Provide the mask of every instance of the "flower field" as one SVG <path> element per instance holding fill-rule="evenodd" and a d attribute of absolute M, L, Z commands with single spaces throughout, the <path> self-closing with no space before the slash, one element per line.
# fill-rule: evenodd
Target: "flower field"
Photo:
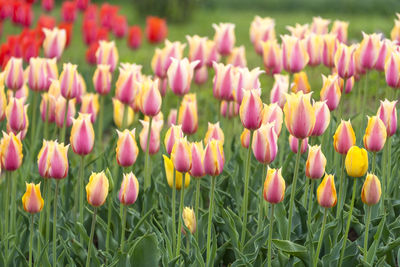
<path fill-rule="evenodd" d="M 0 143 L 0 266 L 340 266 L 400 266 L 400 192 L 399 175 L 400 145 L 397 104 L 400 94 L 400 14 L 393 13 L 391 17 L 354 15 L 297 13 L 239 10 L 194 12 L 191 22 L 177 25 L 157 16 L 137 17 L 133 6 L 123 1 L 98 3 L 82 0 L 56 2 L 52 0 L 0 0 L 0 127 L 2 131 Z"/>

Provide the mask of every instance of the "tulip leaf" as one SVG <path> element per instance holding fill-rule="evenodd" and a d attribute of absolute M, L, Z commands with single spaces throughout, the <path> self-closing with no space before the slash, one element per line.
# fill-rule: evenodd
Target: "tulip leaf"
<path fill-rule="evenodd" d="M 158 246 L 158 241 L 155 234 L 154 233 L 150 234 L 146 234 L 143 236 L 139 237 L 134 246 L 130 252 L 130 259 L 131 265 L 136 266 L 151 267 L 158 266 L 161 255 L 160 254 Z"/>
<path fill-rule="evenodd" d="M 383 229 L 386 220 L 386 216 L 384 216 L 378 226 L 378 228 L 376 233 L 374 236 L 374 241 L 368 250 L 367 255 L 367 262 L 371 264 L 375 256 L 378 246 L 379 245 Z"/>
<path fill-rule="evenodd" d="M 274 245 L 277 249 L 289 254 L 300 259 L 307 267 L 309 263 L 308 251 L 306 247 L 292 242 L 287 240 L 283 240 L 273 239 L 272 241 Z"/>

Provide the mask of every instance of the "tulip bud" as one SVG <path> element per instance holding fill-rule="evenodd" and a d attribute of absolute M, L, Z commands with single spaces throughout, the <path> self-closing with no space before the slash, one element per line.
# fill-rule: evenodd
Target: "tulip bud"
<path fill-rule="evenodd" d="M 266 123 L 268 124 L 263 124 L 260 128 L 254 131 L 253 136 L 252 150 L 255 157 L 260 163 L 265 164 L 269 164 L 275 159 L 278 150 L 278 146 L 277 142 L 278 138 L 274 127 L 274 123 Z"/>
<path fill-rule="evenodd" d="M 377 115 L 382 121 L 385 125 L 387 133 L 388 138 L 389 137 L 393 136 L 396 132 L 397 128 L 397 113 L 396 108 L 397 100 L 395 101 L 390 101 L 386 99 L 384 100 L 386 101 L 381 101 L 380 100 L 381 104 L 378 110 Z"/>
<path fill-rule="evenodd" d="M 29 88 L 34 91 L 45 91 L 48 87 L 47 75 L 46 71 L 47 72 L 45 64 L 45 60 L 42 58 L 36 58 L 32 57 L 29 62 L 28 79 Z"/>
<path fill-rule="evenodd" d="M 306 41 L 305 41 L 308 54 L 310 59 L 309 60 L 308 65 L 311 66 L 316 66 L 320 65 L 322 61 L 323 43 L 323 39 L 322 35 L 313 33 L 312 33 L 307 36 Z"/>
<path fill-rule="evenodd" d="M 188 42 L 189 46 L 189 58 L 190 62 L 199 61 L 199 63 L 195 68 L 197 69 L 203 66 L 205 62 L 205 58 L 206 48 L 207 37 L 201 37 L 197 35 L 191 36 L 186 35 L 186 38 Z"/>
<path fill-rule="evenodd" d="M 205 66 L 203 66 L 195 71 L 195 76 L 194 81 L 197 85 L 201 85 L 208 81 L 208 71 L 207 66 L 203 65 Z"/>
<path fill-rule="evenodd" d="M 275 74 L 274 77 L 274 84 L 272 89 L 270 93 L 270 102 L 272 103 L 276 103 L 282 108 L 283 108 L 286 102 L 286 98 L 285 94 L 288 93 L 289 83 L 289 76 L 287 75 Z"/>
<path fill-rule="evenodd" d="M 158 121 L 154 120 L 152 124 L 150 135 L 149 152 L 150 156 L 155 154 L 159 151 L 160 145 L 160 133 L 163 125 L 163 121 Z M 147 139 L 149 127 L 149 122 L 147 121 L 140 120 L 141 123 L 143 127 L 142 131 L 140 133 L 139 137 L 140 141 L 140 145 L 143 151 L 146 151 L 147 145 Z"/>
<path fill-rule="evenodd" d="M 371 116 L 373 117 L 368 117 L 368 122 L 363 139 L 364 146 L 368 151 L 377 152 L 383 149 L 384 146 L 386 141 L 387 133 L 385 125 L 380 118 L 376 116 Z"/>
<path fill-rule="evenodd" d="M 326 103 L 326 101 L 317 101 L 313 103 L 313 107 L 315 114 L 316 119 L 313 131 L 312 132 L 312 136 L 321 136 L 326 130 L 329 125 L 330 121 L 330 112 L 328 107 Z"/>
<path fill-rule="evenodd" d="M 4 91 L 4 85 L 0 85 L 0 121 L 3 121 L 6 116 L 7 100 L 6 95 Z"/>
<path fill-rule="evenodd" d="M 49 163 L 49 158 L 50 150 L 53 149 L 53 145 L 52 141 L 49 141 L 43 140 L 43 145 L 40 151 L 39 150 L 37 165 L 38 163 L 38 169 L 40 176 L 46 178 L 50 178 L 49 173 L 50 164 Z"/>
<path fill-rule="evenodd" d="M 111 79 L 110 66 L 108 65 L 98 65 L 93 76 L 93 82 L 95 91 L 101 95 L 105 95 L 109 93 L 111 88 Z"/>
<path fill-rule="evenodd" d="M 368 35 L 363 32 L 363 39 L 358 47 L 356 52 L 358 55 L 357 57 L 360 62 L 361 67 L 368 70 L 368 69 L 372 69 L 375 65 L 378 58 L 379 53 L 380 45 L 381 34 L 376 34 L 376 33 Z"/>
<path fill-rule="evenodd" d="M 234 89 L 233 94 L 234 92 L 234 99 L 237 103 L 241 104 L 244 96 L 245 91 L 249 91 L 253 89 L 256 90 L 258 95 L 261 95 L 261 90 L 260 86 L 259 75 L 263 73 L 265 71 L 261 71 L 258 67 L 251 70 L 251 71 L 247 68 L 236 68 L 235 82 Z"/>
<path fill-rule="evenodd" d="M 378 71 L 384 71 L 385 67 L 385 64 L 387 60 L 393 51 L 394 50 L 393 45 L 391 41 L 387 39 L 385 39 L 381 41 L 381 42 L 379 50 L 378 57 L 375 64 L 374 69 Z"/>
<path fill-rule="evenodd" d="M 368 157 L 367 152 L 365 149 L 357 147 L 358 146 L 352 146 L 348 151 L 345 160 L 345 165 L 347 173 L 349 176 L 357 178 L 357 177 L 361 177 L 365 175 L 368 169 Z"/>
<path fill-rule="evenodd" d="M 342 43 L 346 43 L 347 41 L 347 35 L 348 27 L 349 23 L 344 21 L 335 20 L 333 23 L 331 30 L 331 34 L 335 34 L 338 41 Z"/>
<path fill-rule="evenodd" d="M 289 141 L 290 149 L 291 149 L 293 153 L 297 154 L 298 150 L 298 145 L 299 139 L 296 138 L 291 135 L 289 135 Z M 307 151 L 308 145 L 308 138 L 304 138 L 306 139 L 301 139 L 301 146 L 300 153 L 303 154 Z"/>
<path fill-rule="evenodd" d="M 195 67 L 198 65 L 199 61 L 195 61 L 191 62 L 186 58 L 181 60 L 179 59 L 171 58 L 172 62 L 169 67 L 167 72 L 169 85 L 172 91 L 176 95 L 181 96 L 186 94 L 189 92 L 194 72 Z"/>
<path fill-rule="evenodd" d="M 335 59 L 334 57 L 335 65 L 335 66 L 338 72 L 339 77 L 344 78 L 342 79 L 347 79 L 351 77 L 355 74 L 355 59 L 354 55 L 355 51 L 355 46 L 347 46 L 344 44 L 340 44 L 335 54 Z"/>
<path fill-rule="evenodd" d="M 214 97 L 220 100 L 225 100 L 229 101 L 233 100 L 233 78 L 234 80 L 233 71 L 233 66 L 229 64 L 230 65 L 225 65 L 222 63 L 218 63 L 214 62 L 213 64 L 214 72 L 215 70 L 215 75 L 213 81 L 213 93 Z"/>
<path fill-rule="evenodd" d="M 94 144 L 95 132 L 94 134 L 93 126 L 90 120 L 91 114 L 85 114 L 79 113 L 78 119 L 73 119 L 73 123 L 71 131 L 70 142 L 73 150 L 75 154 L 82 155 L 87 155 L 92 151 Z"/>
<path fill-rule="evenodd" d="M 397 19 L 394 20 L 395 24 L 391 31 L 391 34 L 390 34 L 392 42 L 393 41 L 400 41 L 400 17 L 399 13 L 396 13 Z"/>
<path fill-rule="evenodd" d="M 64 121 L 67 101 L 61 96 L 60 96 L 55 99 L 55 119 L 56 125 L 61 129 L 64 125 Z M 76 102 L 74 98 L 74 100 L 68 102 L 68 107 L 66 119 L 67 119 L 66 124 L 67 128 L 71 126 L 76 112 L 75 105 Z"/>
<path fill-rule="evenodd" d="M 279 138 L 279 136 L 281 132 L 283 120 L 283 112 L 281 108 L 279 107 L 277 103 L 273 103 L 269 105 L 265 104 L 264 103 L 262 124 L 273 123 L 274 129 Z"/>
<path fill-rule="evenodd" d="M 190 174 L 191 176 L 199 178 L 204 176 L 205 175 L 204 162 L 204 149 L 203 144 L 200 140 L 200 142 L 195 142 L 191 143 L 191 149 L 192 165 L 190 170 Z"/>
<path fill-rule="evenodd" d="M 267 74 L 274 75 L 280 73 L 282 70 L 282 56 L 281 49 L 276 39 L 272 39 L 262 43 L 262 51 L 264 67 L 265 67 Z"/>
<path fill-rule="evenodd" d="M 114 41 L 109 42 L 105 41 L 99 41 L 99 46 L 96 52 L 97 65 L 101 65 L 99 64 L 109 65 L 111 73 L 114 72 L 115 69 L 119 58 L 117 49 Z"/>
<path fill-rule="evenodd" d="M 356 141 L 356 137 L 350 121 L 345 121 L 341 120 L 341 122 L 336 130 L 336 131 L 333 137 L 333 144 L 336 151 L 337 152 L 341 154 L 347 154 L 350 148 L 355 145 Z"/>
<path fill-rule="evenodd" d="M 366 179 L 363 185 L 361 195 L 362 202 L 367 205 L 370 206 L 377 204 L 379 202 L 381 195 L 381 184 L 377 176 L 373 174 L 369 173 L 368 173 L 366 177 Z"/>
<path fill-rule="evenodd" d="M 186 139 L 181 137 L 182 138 L 180 138 L 176 140 L 171 153 L 171 159 L 173 163 L 176 170 L 183 173 L 189 172 L 191 168 L 191 147 L 189 143 Z"/>
<path fill-rule="evenodd" d="M 26 183 L 26 191 L 23 196 L 22 199 L 23 207 L 25 211 L 30 213 L 33 214 L 37 213 L 41 211 L 44 205 L 44 201 L 41 195 L 40 188 L 40 183 L 35 185 L 34 183 Z"/>
<path fill-rule="evenodd" d="M 16 91 L 22 87 L 24 83 L 24 74 L 22 58 L 19 58 L 11 57 L 8 61 L 4 71 L 4 80 L 6 87 L 14 91 Z"/>
<path fill-rule="evenodd" d="M 263 196 L 266 201 L 272 204 L 276 204 L 282 202 L 284 198 L 285 190 L 286 189 L 285 182 L 283 178 L 281 173 L 281 169 L 273 169 L 268 167 L 268 169 L 266 177 L 264 184 L 263 192 Z"/>
<path fill-rule="evenodd" d="M 241 141 L 241 144 L 243 148 L 248 149 L 250 142 L 250 138 L 251 134 L 250 130 L 249 130 L 245 128 L 244 128 L 240 137 Z"/>
<path fill-rule="evenodd" d="M 299 139 L 303 139 L 311 135 L 315 124 L 315 113 L 310 102 L 311 94 L 304 94 L 301 91 L 297 93 L 286 94 L 286 102 L 284 107 L 285 121 L 286 126 L 290 134 Z"/>
<path fill-rule="evenodd" d="M 198 125 L 197 106 L 196 95 L 194 94 L 188 94 L 186 95 L 185 95 L 181 103 L 179 110 L 178 124 L 182 124 L 182 130 L 185 134 L 189 135 L 193 134 L 197 131 Z"/>
<path fill-rule="evenodd" d="M 400 53 L 396 51 L 392 52 L 385 64 L 385 76 L 386 82 L 390 87 L 395 88 L 399 88 L 400 86 Z"/>
<path fill-rule="evenodd" d="M 327 161 L 325 156 L 324 155 L 321 150 L 321 146 L 320 145 L 317 145 L 313 146 L 309 146 L 309 150 L 308 157 L 306 163 L 306 167 L 305 172 L 307 177 L 311 179 L 317 179 L 321 178 L 324 174 Z"/>
<path fill-rule="evenodd" d="M 141 83 L 140 98 L 140 109 L 143 114 L 147 116 L 154 116 L 158 114 L 160 112 L 162 101 L 161 95 L 159 90 L 158 89 L 158 80 L 153 81 L 149 80 L 148 80 Z"/>
<path fill-rule="evenodd" d="M 183 176 L 181 172 L 175 171 L 173 163 L 166 155 L 163 155 L 164 161 L 164 165 L 167 181 L 168 184 L 170 188 L 173 188 L 173 182 L 174 170 L 175 172 L 175 186 L 177 190 L 181 190 L 183 181 Z M 190 177 L 189 173 L 185 173 L 185 188 L 189 187 L 190 181 Z"/>
<path fill-rule="evenodd" d="M 217 25 L 215 24 L 212 25 L 215 30 L 214 41 L 216 45 L 217 49 L 218 52 L 222 55 L 229 55 L 231 52 L 235 44 L 236 39 L 235 37 L 234 28 L 235 30 L 235 25 L 230 23 L 221 23 Z"/>
<path fill-rule="evenodd" d="M 334 177 L 333 175 L 325 174 L 325 176 L 322 181 L 317 190 L 317 198 L 319 205 L 325 208 L 331 208 L 335 206 L 337 202 L 337 197 L 336 190 L 334 182 Z"/>
<path fill-rule="evenodd" d="M 139 184 L 137 179 L 135 175 L 131 172 L 127 174 L 124 174 L 123 179 L 119 193 L 118 197 L 121 204 L 126 205 L 130 205 L 135 203 L 137 199 L 139 192 Z"/>
<path fill-rule="evenodd" d="M 118 138 L 116 149 L 116 158 L 119 165 L 123 167 L 128 167 L 134 164 L 135 163 L 139 152 L 137 144 L 135 138 L 135 129 L 131 130 L 126 129 L 121 132 L 117 130 Z"/>
<path fill-rule="evenodd" d="M 142 44 L 142 31 L 140 27 L 140 26 L 135 25 L 130 27 L 129 26 L 128 33 L 127 42 L 129 47 L 134 50 L 139 49 Z"/>
<path fill-rule="evenodd" d="M 306 94 L 310 92 L 310 84 L 309 84 L 307 75 L 303 70 L 302 72 L 296 73 L 294 75 L 294 82 L 292 85 L 292 89 L 291 87 L 292 92 L 297 93 L 295 92 L 301 91 Z"/>
<path fill-rule="evenodd" d="M 67 35 L 66 36 L 66 31 L 63 29 L 54 28 L 50 30 L 51 29 L 44 28 L 43 31 L 45 35 L 45 38 L 43 42 L 43 46 L 44 54 L 46 58 L 55 58 L 58 60 L 61 56 L 66 45 Z"/>
<path fill-rule="evenodd" d="M 182 218 L 186 227 L 187 227 L 192 234 L 194 234 L 196 230 L 196 219 L 194 211 L 190 208 L 185 206 L 182 212 Z"/>
<path fill-rule="evenodd" d="M 217 49 L 217 46 L 215 41 L 213 40 L 207 40 L 206 42 L 205 63 L 207 67 L 212 67 L 214 61 L 217 62 L 221 61 L 220 60 L 220 55 Z"/>
<path fill-rule="evenodd" d="M 209 122 L 208 125 L 208 129 L 205 135 L 204 142 L 206 144 L 208 144 L 212 139 L 218 140 L 222 143 L 220 144 L 224 144 L 224 134 L 221 128 L 220 127 L 219 122 L 213 124 Z"/>
<path fill-rule="evenodd" d="M 230 64 L 236 67 L 246 67 L 247 64 L 245 52 L 245 48 L 244 46 L 240 46 L 240 47 L 233 48 L 230 54 L 227 59 L 227 64 Z"/>
<path fill-rule="evenodd" d="M 87 93 L 89 94 L 85 94 L 82 98 L 81 108 L 80 111 L 82 113 L 90 114 L 91 116 L 91 122 L 94 123 L 97 117 L 98 111 L 99 113 L 99 108 L 100 108 L 98 99 L 99 95 L 91 93 Z M 106 107 L 102 107 L 103 109 Z"/>
<path fill-rule="evenodd" d="M 23 158 L 22 149 L 21 134 L 14 135 L 11 131 L 9 134 L 3 132 L 3 137 L 0 142 L 0 151 L 1 169 L 8 171 L 15 171 L 21 166 Z"/>
<path fill-rule="evenodd" d="M 124 67 L 119 68 L 120 73 L 118 79 L 116 83 L 115 96 L 117 99 L 125 104 L 131 104 L 135 99 L 139 91 L 138 89 L 140 84 L 142 81 L 141 66 L 135 65 L 124 65 Z"/>
<path fill-rule="evenodd" d="M 322 61 L 325 66 L 329 68 L 331 68 L 335 66 L 335 56 L 337 48 L 339 44 L 336 35 L 332 34 L 326 34 L 324 35 L 323 36 L 323 42 L 324 40 L 322 55 Z"/>
<path fill-rule="evenodd" d="M 339 83 L 339 79 L 337 75 L 330 75 L 327 77 L 323 75 L 322 74 L 323 80 L 323 86 L 320 93 L 320 97 L 321 101 L 325 101 L 328 106 L 330 111 L 335 110 L 339 104 L 341 96 L 341 89 Z"/>
<path fill-rule="evenodd" d="M 61 93 L 64 98 L 71 99 L 76 97 L 78 93 L 79 81 L 79 79 L 77 71 L 77 65 L 74 65 L 70 63 L 68 63 L 63 65 L 63 70 L 60 76 L 60 85 Z"/>
<path fill-rule="evenodd" d="M 245 92 L 242 102 L 240 106 L 240 118 L 243 125 L 246 129 L 253 130 L 257 129 L 261 126 L 263 115 L 263 104 L 260 97 L 255 90 L 251 90 Z"/>
<path fill-rule="evenodd" d="M 108 179 L 103 171 L 99 173 L 92 173 L 89 179 L 89 183 L 86 186 L 87 200 L 89 204 L 95 207 L 98 207 L 104 204 L 108 194 L 109 184 Z"/>
<path fill-rule="evenodd" d="M 49 169 L 48 170 L 48 175 L 50 178 L 59 179 L 67 178 L 69 165 L 68 162 L 68 151 L 69 145 L 64 146 L 64 143 L 57 143 L 57 141 L 54 141 L 53 143 L 49 145 L 48 158 Z"/>
<path fill-rule="evenodd" d="M 318 16 L 319 17 L 313 17 L 313 21 L 311 25 L 311 31 L 316 34 L 320 34 L 320 35 L 328 33 L 328 29 L 330 22 L 330 20 L 328 19 L 324 19 Z"/>
<path fill-rule="evenodd" d="M 224 166 L 225 158 L 224 159 L 223 144 L 218 140 L 212 139 L 206 146 L 204 154 L 204 163 L 205 173 L 211 176 L 218 176 L 222 171 Z"/>
<path fill-rule="evenodd" d="M 305 47 L 304 40 L 300 40 L 299 38 L 293 36 L 285 35 L 281 36 L 282 40 L 283 68 L 287 71 L 291 73 L 295 73 L 301 71 L 307 64 L 309 60 L 309 57 Z"/>
<path fill-rule="evenodd" d="M 117 99 L 115 98 L 113 98 L 113 118 L 115 125 L 119 128 L 123 127 L 122 126 L 122 123 L 124 110 L 125 108 L 129 110 L 127 112 L 126 127 L 128 127 L 133 123 L 134 117 L 134 112 L 132 108 L 130 106 L 126 105 L 125 105 Z"/>
<path fill-rule="evenodd" d="M 6 111 L 7 125 L 10 131 L 11 131 L 16 134 L 16 133 L 21 132 L 27 129 L 29 123 L 28 122 L 27 109 L 28 105 L 24 105 L 24 100 L 11 97 L 7 106 Z"/>
<path fill-rule="evenodd" d="M 181 125 L 172 125 L 168 130 L 165 135 L 164 141 L 165 149 L 166 147 L 166 152 L 170 155 L 172 151 L 174 145 L 177 140 L 183 137 L 183 134 Z"/>
<path fill-rule="evenodd" d="M 175 125 L 177 121 L 177 109 L 170 109 L 167 120 L 167 126 L 170 127 L 173 125 Z"/>

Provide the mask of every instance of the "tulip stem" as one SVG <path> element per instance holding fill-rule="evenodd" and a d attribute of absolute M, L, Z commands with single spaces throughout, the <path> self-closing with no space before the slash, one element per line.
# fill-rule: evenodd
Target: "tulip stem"
<path fill-rule="evenodd" d="M 214 201 L 215 181 L 216 178 L 215 177 L 211 177 L 211 184 L 210 199 L 209 214 L 208 218 L 207 237 L 207 244 L 206 261 L 206 265 L 207 267 L 209 266 L 211 249 L 211 230 L 213 213 Z"/>
<path fill-rule="evenodd" d="M 33 157 L 34 145 L 34 144 L 36 140 L 35 138 L 36 134 L 36 130 L 37 110 L 37 105 L 39 93 L 35 91 L 34 90 L 33 95 L 32 112 L 32 116 L 31 120 L 32 124 L 32 131 L 30 136 L 31 160 L 33 160 L 32 155 Z"/>
<path fill-rule="evenodd" d="M 172 221 L 172 248 L 173 252 L 176 246 L 176 172 L 177 171 L 173 170 L 173 179 L 172 198 L 172 207 L 171 211 L 172 213 L 171 217 Z M 171 258 L 173 258 L 173 255 L 171 255 Z"/>
<path fill-rule="evenodd" d="M 44 132 L 43 136 L 45 140 L 48 140 L 49 122 L 48 123 L 49 117 L 49 101 L 48 99 L 46 100 L 45 98 L 46 104 L 45 102 L 46 110 L 44 126 Z"/>
<path fill-rule="evenodd" d="M 290 199 L 289 207 L 288 228 L 286 235 L 286 239 L 289 240 L 290 240 L 290 238 L 292 223 L 294 199 L 296 190 L 296 186 L 298 177 L 299 166 L 301 155 L 301 149 L 302 139 L 298 139 L 298 148 L 296 158 L 295 167 L 292 185 Z"/>
<path fill-rule="evenodd" d="M 57 213 L 58 197 L 58 193 L 59 181 L 61 180 L 56 180 L 56 184 L 54 196 L 54 200 L 53 207 L 54 207 L 53 214 L 53 253 L 53 266 L 57 266 L 57 260 L 56 262 L 57 256 L 56 250 L 57 236 L 57 230 L 56 232 L 57 226 L 56 228 L 57 222 Z"/>
<path fill-rule="evenodd" d="M 311 229 L 312 215 L 312 204 L 314 189 L 314 184 L 315 180 L 313 179 L 311 179 L 311 181 L 309 193 L 308 198 L 309 198 L 307 216 L 307 221 L 308 233 L 310 245 L 310 258 L 312 259 L 314 258 L 313 253 L 314 253 L 313 240 Z"/>
<path fill-rule="evenodd" d="M 342 210 L 343 200 L 344 182 L 344 177 L 345 159 L 345 155 L 342 155 L 341 166 L 341 170 L 339 188 L 339 192 L 338 203 L 336 213 L 336 219 L 338 219 L 340 214 L 342 214 L 343 208 Z"/>
<path fill-rule="evenodd" d="M 152 124 L 153 117 L 150 117 L 149 121 L 149 125 L 148 129 L 146 146 L 145 163 L 145 173 L 144 186 L 144 190 L 147 190 L 150 185 L 150 177 L 149 162 L 149 151 L 151 134 Z"/>
<path fill-rule="evenodd" d="M 112 198 L 110 198 L 108 199 L 107 216 L 107 226 L 106 243 L 106 252 L 110 251 L 109 250 L 109 243 L 111 230 L 110 229 L 111 222 L 112 208 Z"/>
<path fill-rule="evenodd" d="M 81 155 L 80 169 L 79 180 L 79 192 L 80 190 L 79 199 L 79 222 L 83 225 L 84 218 L 83 213 L 84 204 L 83 200 L 84 196 L 84 160 L 85 156 L 83 155 Z M 82 234 L 80 237 L 81 242 L 83 239 Z"/>
<path fill-rule="evenodd" d="M 258 218 L 257 233 L 258 233 L 262 230 L 263 220 L 264 203 L 263 192 L 263 184 L 266 174 L 265 175 L 265 170 L 266 170 L 268 165 L 264 164 L 262 164 L 262 171 L 261 184 L 260 189 L 261 193 L 259 196 L 259 207 Z"/>
<path fill-rule="evenodd" d="M 49 206 L 50 200 L 49 202 L 48 195 L 48 190 L 47 192 L 48 184 L 48 179 L 44 179 L 44 196 L 46 200 L 46 207 L 45 212 L 41 212 L 40 214 L 39 221 L 39 235 L 42 235 L 44 228 L 43 230 L 44 217 L 46 214 L 47 210 L 47 206 Z M 41 241 L 39 237 L 38 236 L 37 243 L 37 250 L 40 254 L 41 248 Z"/>
<path fill-rule="evenodd" d="M 11 188 L 11 212 L 10 221 L 11 227 L 10 229 L 12 234 L 15 234 L 16 232 L 15 228 L 16 226 L 15 219 L 16 221 L 16 204 L 15 197 L 17 194 L 16 195 L 17 181 L 19 180 L 15 179 L 14 172 L 10 172 Z"/>
<path fill-rule="evenodd" d="M 248 149 L 246 164 L 245 181 L 242 210 L 242 227 L 241 240 L 240 244 L 242 249 L 244 246 L 245 239 L 246 235 L 247 215 L 248 203 L 248 193 L 249 181 L 251 162 L 251 156 L 253 137 L 253 131 L 250 131 L 250 139 Z"/>
<path fill-rule="evenodd" d="M 127 120 L 129 108 L 126 104 L 124 104 L 123 109 L 123 114 L 122 123 L 121 127 L 123 131 L 126 127 L 127 129 Z"/>
<path fill-rule="evenodd" d="M 367 213 L 366 220 L 365 225 L 366 223 L 365 229 L 364 246 L 364 261 L 368 262 L 367 261 L 368 243 L 368 239 L 369 229 L 371 214 L 371 206 L 368 205 L 367 208 Z"/>
<path fill-rule="evenodd" d="M 182 219 L 182 215 L 184 204 L 184 197 L 185 183 L 185 179 L 186 173 L 182 173 L 182 184 L 181 188 L 179 213 L 178 224 L 178 233 L 176 253 L 176 258 L 180 253 L 181 240 L 181 236 L 182 230 L 181 232 L 183 217 Z"/>
<path fill-rule="evenodd" d="M 362 97 L 363 97 L 362 102 L 362 108 L 361 106 L 362 111 L 361 120 L 359 130 L 364 129 L 364 124 L 366 105 L 366 98 L 368 86 L 369 77 L 368 76 L 368 70 L 365 75 L 365 83 L 364 85 Z"/>
<path fill-rule="evenodd" d="M 305 207 L 307 206 L 307 202 L 309 190 L 310 185 L 309 180 L 310 179 L 306 179 L 305 182 L 305 188 L 303 202 L 303 206 Z"/>
<path fill-rule="evenodd" d="M 327 214 L 327 208 L 324 208 L 324 215 L 323 219 L 322 226 L 318 243 L 313 266 L 316 267 L 318 264 L 319 255 L 322 244 L 322 242 L 324 234 L 326 222 Z"/>
<path fill-rule="evenodd" d="M 356 192 L 357 184 L 357 178 L 354 178 L 353 189 L 352 197 L 351 202 L 350 210 L 348 215 L 346 229 L 343 241 L 343 243 L 340 256 L 339 265 L 337 266 L 341 267 L 343 262 L 344 252 L 345 251 L 348 234 L 351 222 L 351 219 L 354 206 Z"/>
<path fill-rule="evenodd" d="M 95 207 L 94 210 L 92 220 L 90 236 L 88 247 L 88 254 L 86 263 L 86 267 L 89 267 L 90 265 L 91 252 L 93 243 L 94 232 L 95 228 L 96 220 L 97 211 L 97 207 Z"/>
<path fill-rule="evenodd" d="M 32 267 L 32 250 L 33 244 L 32 246 L 33 240 L 33 214 L 31 214 L 30 226 L 30 230 L 29 247 L 29 267 Z"/>
<path fill-rule="evenodd" d="M 5 197 L 5 205 L 4 209 L 5 213 L 5 219 L 4 234 L 3 239 L 8 234 L 9 224 L 9 203 L 11 196 L 10 191 L 11 193 L 11 173 L 10 171 L 6 171 L 6 180 L 7 188 L 5 193 L 4 191 Z M 6 239 L 5 244 L 5 256 L 8 257 L 8 239 Z"/>
<path fill-rule="evenodd" d="M 195 202 L 195 216 L 196 220 L 199 220 L 198 213 L 199 209 L 200 195 L 200 182 L 201 182 L 200 178 L 197 178 L 196 181 L 196 185 Z M 196 231 L 195 234 L 196 241 L 198 242 L 198 231 Z"/>
<path fill-rule="evenodd" d="M 50 212 L 51 194 L 51 184 L 49 179 L 45 179 L 47 180 L 46 191 L 46 200 L 47 198 L 46 205 L 46 230 L 45 234 L 46 238 L 46 243 L 44 244 L 48 244 L 50 239 Z M 49 246 L 46 246 L 46 254 L 47 256 Z"/>
<path fill-rule="evenodd" d="M 271 211 L 270 217 L 270 221 L 268 237 L 268 250 L 267 254 L 268 260 L 267 258 L 268 263 L 268 267 L 271 267 L 272 261 L 271 257 L 272 251 L 272 236 L 274 220 L 274 208 L 275 204 L 272 204 L 271 206 L 270 213 Z"/>
<path fill-rule="evenodd" d="M 102 140 L 103 128 L 104 110 L 105 107 L 104 106 L 105 97 L 104 95 L 100 95 L 100 105 L 99 114 L 98 131 L 98 135 L 97 133 L 98 141 L 99 145 L 102 150 L 103 147 Z M 125 111 L 125 108 L 124 109 Z"/>
<path fill-rule="evenodd" d="M 125 253 L 124 252 L 125 235 L 126 223 L 127 208 L 124 204 L 123 206 L 123 211 L 122 222 L 121 239 L 121 253 Z"/>
<path fill-rule="evenodd" d="M 63 124 L 60 135 L 60 141 L 63 142 L 65 141 L 66 129 L 67 122 L 67 118 L 69 106 L 69 99 L 66 99 L 66 104 L 64 116 Z"/>
<path fill-rule="evenodd" d="M 373 152 L 372 164 L 371 173 L 374 174 L 375 174 L 376 162 L 376 152 Z"/>

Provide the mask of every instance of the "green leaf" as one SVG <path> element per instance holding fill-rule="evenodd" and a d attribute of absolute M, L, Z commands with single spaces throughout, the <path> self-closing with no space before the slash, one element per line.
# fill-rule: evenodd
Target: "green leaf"
<path fill-rule="evenodd" d="M 132 266 L 150 267 L 159 266 L 160 254 L 158 246 L 158 241 L 155 234 L 153 233 L 151 234 L 147 234 L 139 238 L 138 239 L 134 246 L 130 251 L 129 255 L 131 256 L 130 261 Z"/>
<path fill-rule="evenodd" d="M 378 226 L 378 228 L 376 233 L 374 236 L 374 241 L 370 248 L 368 249 L 367 256 L 367 261 L 368 263 L 372 263 L 376 253 L 378 246 L 379 245 L 383 229 L 386 220 L 386 216 L 384 216 Z"/>
<path fill-rule="evenodd" d="M 273 239 L 272 241 L 274 245 L 277 249 L 282 251 L 288 253 L 288 254 L 298 258 L 308 267 L 309 263 L 308 251 L 306 247 L 286 240 L 281 240 Z"/>

